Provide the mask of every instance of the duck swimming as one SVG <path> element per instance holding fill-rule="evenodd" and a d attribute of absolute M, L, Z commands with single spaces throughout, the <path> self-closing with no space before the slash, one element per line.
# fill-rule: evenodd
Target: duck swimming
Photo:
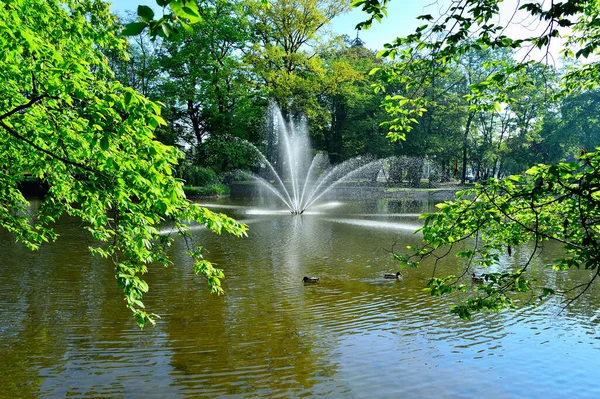
<path fill-rule="evenodd" d="M 392 273 L 385 273 L 383 277 L 387 279 L 402 279 L 402 276 L 400 272 L 398 272 L 394 274 Z"/>
<path fill-rule="evenodd" d="M 474 283 L 483 284 L 484 282 L 484 278 L 476 275 L 475 273 L 472 273 L 472 280 Z"/>
<path fill-rule="evenodd" d="M 306 283 L 318 283 L 319 281 L 319 277 L 309 277 L 305 276 L 303 279 L 303 282 Z"/>

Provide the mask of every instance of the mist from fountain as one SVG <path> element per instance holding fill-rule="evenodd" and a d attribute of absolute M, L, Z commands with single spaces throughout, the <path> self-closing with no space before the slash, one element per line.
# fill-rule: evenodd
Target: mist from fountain
<path fill-rule="evenodd" d="M 265 155 L 260 152 L 255 146 L 249 144 L 256 152 L 269 173 L 273 176 L 274 183 L 256 174 L 243 172 L 248 176 L 255 180 L 269 192 L 273 194 L 284 203 L 292 214 L 299 215 L 303 213 L 337 185 L 350 179 L 376 174 L 382 168 L 382 160 L 374 160 L 368 157 L 358 157 L 350 159 L 334 167 L 330 166 L 328 157 L 325 152 L 318 152 L 312 159 L 307 126 L 303 123 L 296 125 L 292 121 L 286 122 L 278 107 L 272 107 L 273 111 L 274 124 L 277 128 L 277 142 L 280 152 L 281 176 Z"/>

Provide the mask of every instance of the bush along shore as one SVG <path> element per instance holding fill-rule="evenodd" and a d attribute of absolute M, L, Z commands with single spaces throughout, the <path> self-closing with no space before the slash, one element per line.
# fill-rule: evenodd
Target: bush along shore
<path fill-rule="evenodd" d="M 187 198 L 196 198 L 219 197 L 228 196 L 230 193 L 230 187 L 222 183 L 223 178 L 218 176 L 211 168 L 207 168 L 196 165 L 186 165 L 182 167 L 181 174 L 181 178 L 185 181 L 184 190 Z"/>
<path fill-rule="evenodd" d="M 187 198 L 197 198 L 218 197 L 222 197 L 230 195 L 230 189 L 227 185 L 221 184 L 210 184 L 212 185 L 200 186 L 184 186 L 184 191 Z"/>

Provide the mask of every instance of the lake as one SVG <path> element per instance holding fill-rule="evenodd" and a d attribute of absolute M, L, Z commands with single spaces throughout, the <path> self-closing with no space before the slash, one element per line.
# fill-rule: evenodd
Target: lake
<path fill-rule="evenodd" d="M 476 314 L 470 322 L 449 314 L 449 306 L 461 299 L 457 297 L 433 298 L 423 291 L 431 267 L 405 271 L 403 281 L 383 279 L 383 273 L 397 271 L 389 251 L 420 243 L 418 213 L 433 210 L 433 202 L 404 199 L 376 199 L 329 202 L 299 217 L 256 199 L 225 199 L 201 202 L 213 210 L 229 214 L 251 226 L 247 239 L 215 235 L 194 225 L 194 241 L 207 249 L 206 257 L 225 270 L 224 296 L 209 295 L 204 280 L 194 275 L 183 240 L 176 241 L 170 250 L 175 264 L 166 269 L 155 266 L 146 277 L 151 289 L 144 302 L 149 310 L 162 316 L 156 326 L 140 331 L 124 305 L 110 262 L 92 257 L 86 249 L 92 242 L 76 220 L 65 218 L 58 223 L 59 240 L 33 253 L 12 242 L 10 235 L 0 230 L 0 397 L 92 397 L 161 398 L 208 397 L 247 398 L 251 397 L 442 398 L 600 397 L 600 386 L 592 375 L 600 367 L 599 292 L 595 289 L 564 311 L 558 299 L 537 307 L 525 306 L 511 312 Z M 531 275 L 545 284 L 561 289 L 590 277 L 583 269 L 554 273 L 541 266 L 561 249 L 549 245 L 535 262 Z M 500 258 L 508 265 L 517 265 L 529 255 L 526 246 Z M 457 273 L 465 266 L 450 256 L 440 265 L 445 273 Z M 303 276 L 320 276 L 319 284 L 303 285 Z"/>

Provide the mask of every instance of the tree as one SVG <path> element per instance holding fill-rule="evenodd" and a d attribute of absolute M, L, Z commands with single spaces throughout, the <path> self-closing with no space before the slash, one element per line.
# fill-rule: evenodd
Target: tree
<path fill-rule="evenodd" d="M 556 163 L 558 157 L 564 154 L 579 154 L 581 150 L 592 151 L 600 142 L 600 129 L 598 125 L 598 117 L 600 110 L 600 92 L 596 90 L 591 90 L 581 93 L 577 93 L 564 97 L 554 111 L 553 115 L 545 119 L 546 124 L 540 133 L 541 137 L 541 148 L 548 161 Z"/>
<path fill-rule="evenodd" d="M 375 53 L 358 43 L 346 39 L 339 44 L 331 54 L 324 54 L 323 59 L 326 72 L 322 80 L 322 90 L 318 98 L 321 105 L 330 114 L 320 130 L 321 134 L 315 142 L 327 151 L 331 160 L 335 163 L 360 155 L 369 154 L 380 157 L 391 155 L 392 146 L 384 137 L 380 124 L 385 118 L 385 113 L 380 106 L 382 95 L 373 92 L 371 86 L 374 82 L 374 78 L 368 73 L 382 61 L 375 57 Z"/>
<path fill-rule="evenodd" d="M 122 51 L 108 49 L 105 53 L 109 62 L 109 66 L 115 75 L 115 79 L 119 81 L 125 85 L 134 89 L 145 97 L 150 97 L 155 93 L 157 85 L 159 81 L 158 76 L 155 72 L 159 66 L 157 53 L 161 43 L 157 42 L 144 32 L 132 37 L 127 43 L 127 57 L 123 57 Z M 119 21 L 115 28 L 122 29 L 123 22 Z M 126 20 L 135 19 L 130 13 Z"/>
<path fill-rule="evenodd" d="M 226 149 L 229 138 L 237 137 L 256 142 L 260 135 L 265 110 L 268 103 L 264 94 L 248 66 L 243 63 L 241 56 L 247 49 L 249 38 L 249 23 L 241 2 L 234 1 L 213 0 L 202 3 L 198 11 L 203 20 L 192 25 L 193 31 L 188 35 L 171 36 L 163 41 L 160 56 L 160 62 L 164 77 L 159 89 L 161 101 L 166 103 L 167 113 L 166 118 L 181 140 L 189 144 L 195 149 L 194 162 L 206 166 L 210 166 L 221 172 L 219 163 L 210 163 L 203 148 L 207 141 L 213 141 L 212 150 L 219 148 Z M 218 157 L 225 157 L 226 153 L 212 153 Z"/>
<path fill-rule="evenodd" d="M 247 11 L 251 18 L 253 40 L 245 59 L 266 89 L 269 97 L 278 105 L 286 119 L 307 117 L 311 125 L 320 128 L 326 124 L 329 115 L 319 102 L 319 95 L 328 89 L 323 83 L 327 72 L 326 68 L 323 64 L 322 56 L 331 50 L 335 41 L 327 40 L 322 31 L 334 17 L 348 10 L 349 4 L 342 0 L 275 0 L 268 2 L 268 8 L 261 2 L 248 2 Z M 276 139 L 271 136 L 267 138 L 266 156 L 272 161 Z"/>
<path fill-rule="evenodd" d="M 162 100 L 160 89 L 163 77 L 155 72 L 160 69 L 160 49 L 162 45 L 162 40 L 158 40 L 150 35 L 147 30 L 138 35 L 130 37 L 126 44 L 126 50 L 127 56 L 123 57 L 123 52 L 119 50 L 106 49 L 102 50 L 107 57 L 110 69 L 114 72 L 114 78 L 125 86 L 130 87 L 149 99 L 156 101 Z M 176 146 L 181 144 L 176 132 L 168 122 L 168 126 L 160 126 L 154 131 L 156 138 L 164 144 Z M 131 11 L 112 28 L 121 31 L 124 23 L 135 19 Z M 165 113 L 163 108 L 162 117 L 166 117 Z"/>
<path fill-rule="evenodd" d="M 419 95 L 428 105 L 427 112 L 415 117 L 415 122 L 410 134 L 410 140 L 394 140 L 397 155 L 435 159 L 440 166 L 444 180 L 449 180 L 451 175 L 459 177 L 458 166 L 462 160 L 465 143 L 465 139 L 469 138 L 470 126 L 469 118 L 472 114 L 468 107 L 468 103 L 464 98 L 465 77 L 464 70 L 460 64 L 452 63 L 445 74 L 432 81 L 430 85 L 421 88 Z M 386 86 L 386 90 L 389 94 L 386 98 L 385 104 L 388 110 L 394 112 L 393 97 L 398 96 L 402 97 L 408 93 L 401 83 L 394 87 L 395 81 L 390 81 Z M 420 178 L 415 177 L 412 184 L 416 186 L 420 185 Z M 386 120 L 385 125 L 389 124 Z"/>
<path fill-rule="evenodd" d="M 58 238 L 51 226 L 64 214 L 80 218 L 83 228 L 97 241 L 89 247 L 94 255 L 113 258 L 117 283 L 124 291 L 124 300 L 141 328 L 156 316 L 146 311 L 141 300 L 148 287 L 141 277 L 150 266 L 169 264 L 166 248 L 173 239 L 159 231 L 159 224 L 169 221 L 182 236 L 190 233 L 186 221 L 200 222 L 216 233 L 228 232 L 243 237 L 246 226 L 223 215 L 216 214 L 185 200 L 181 182 L 172 176 L 172 169 L 181 157 L 180 151 L 154 140 L 153 130 L 165 122 L 160 115 L 160 106 L 115 80 L 102 50 L 119 51 L 124 56 L 125 42 L 114 35 L 114 18 L 105 2 L 88 0 L 16 0 L 0 4 L 0 47 L 2 55 L 0 62 L 0 142 L 0 225 L 13 233 L 16 239 L 31 249 Z M 18 189 L 25 175 L 31 175 L 49 186 L 37 213 L 30 214 L 29 203 Z M 201 248 L 190 248 L 189 254 L 195 261 L 195 271 L 206 278 L 212 292 L 221 292 L 220 283 L 222 272 L 202 257 Z"/>
<path fill-rule="evenodd" d="M 470 318 L 472 312 L 484 309 L 495 311 L 512 306 L 515 293 L 536 289 L 541 300 L 554 293 L 550 287 L 538 287 L 526 278 L 532 261 L 545 242 L 552 241 L 564 246 L 566 257 L 555 259 L 551 266 L 557 270 L 578 267 L 592 271 L 590 280 L 563 293 L 568 301 L 576 300 L 593 285 L 600 272 L 600 219 L 598 213 L 600 194 L 600 148 L 581 152 L 576 162 L 533 166 L 522 176 L 515 175 L 504 179 L 490 179 L 484 184 L 458 194 L 457 199 L 440 205 L 440 213 L 426 216 L 423 229 L 424 245 L 405 255 L 395 254 L 404 266 L 416 266 L 424 259 L 445 256 L 459 243 L 466 242 L 471 248 L 456 252 L 457 257 L 466 259 L 463 276 L 440 276 L 434 273 L 427 286 L 431 293 L 437 295 L 467 289 L 460 278 L 469 275 L 475 265 L 483 267 L 497 264 L 500 252 L 511 254 L 513 247 L 529 242 L 532 246 L 528 260 L 522 265 L 483 275 L 485 281 L 464 303 L 454 306 L 452 311 L 463 318 Z M 505 29 L 497 24 L 500 0 L 461 0 L 452 3 L 446 13 L 436 20 L 430 14 L 418 17 L 426 22 L 414 34 L 396 40 L 383 51 L 381 55 L 394 56 L 400 60 L 391 70 L 381 72 L 384 79 L 388 76 L 399 76 L 410 94 L 397 99 L 396 105 L 389 105 L 398 116 L 390 125 L 392 138 L 405 139 L 416 115 L 421 115 L 428 104 L 418 96 L 420 87 L 430 85 L 432 80 L 447 70 L 446 65 L 473 50 L 492 48 L 525 49 L 539 48 L 547 50 L 540 61 L 544 63 L 549 57 L 548 46 L 555 38 L 563 36 L 559 27 L 571 27 L 573 33 L 566 38 L 564 56 L 577 58 L 586 57 L 597 52 L 600 34 L 599 9 L 596 1 L 572 0 L 552 3 L 544 9 L 539 2 L 527 2 L 520 6 L 522 11 L 542 21 L 544 30 L 539 34 L 524 38 L 510 38 Z M 513 103 L 511 94 L 516 85 L 523 85 L 523 72 L 535 62 L 526 59 L 513 64 L 501 61 L 491 62 L 486 66 L 496 68 L 485 80 L 470 87 L 469 98 L 478 101 L 478 109 L 483 110 Z M 600 82 L 600 62 L 591 62 L 570 67 L 560 81 L 560 96 L 575 92 L 595 89 Z M 355 3 L 374 14 L 371 20 L 379 18 L 387 1 L 366 0 Z"/>

